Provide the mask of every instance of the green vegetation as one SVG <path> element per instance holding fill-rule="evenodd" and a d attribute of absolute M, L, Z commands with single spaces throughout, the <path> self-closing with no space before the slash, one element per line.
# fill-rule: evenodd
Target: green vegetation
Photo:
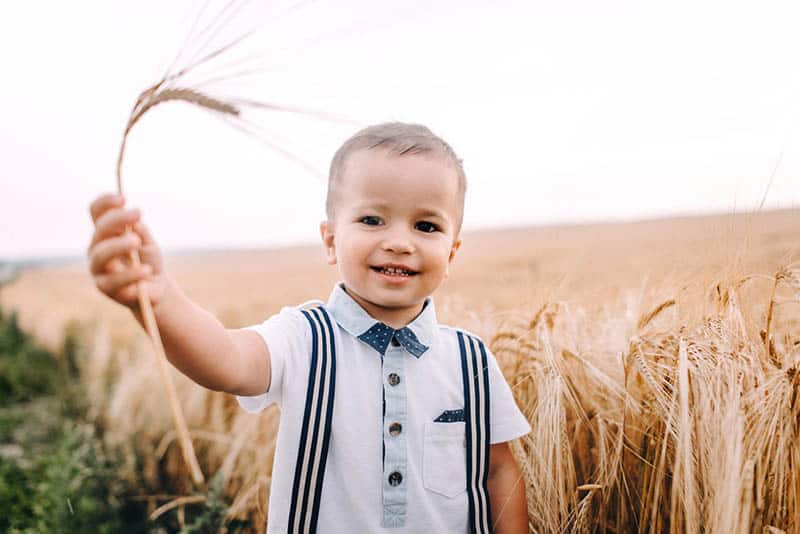
<path fill-rule="evenodd" d="M 83 415 L 85 408 L 77 370 L 78 349 L 73 337 L 69 336 L 61 354 L 57 357 L 36 346 L 20 328 L 14 315 L 7 316 L 0 309 L 0 531 L 33 533 L 74 532 L 144 532 L 143 511 L 124 504 L 120 497 L 124 491 L 115 483 L 114 464 L 106 456 L 93 426 Z"/>
<path fill-rule="evenodd" d="M 166 513 L 153 522 L 147 522 L 144 501 L 129 498 L 134 490 L 124 487 L 116 475 L 116 463 L 104 448 L 96 427 L 86 416 L 85 398 L 79 375 L 79 364 L 82 357 L 75 332 L 69 334 L 60 355 L 56 356 L 40 348 L 19 328 L 15 315 L 6 315 L 0 308 L 0 532 L 19 533 L 129 533 L 150 532 L 213 533 L 225 528 L 229 534 L 247 528 L 246 523 L 225 521 L 228 504 L 224 499 L 221 480 L 218 476 L 211 481 L 203 503 L 190 506 L 185 512 L 185 526 L 179 525 L 176 509 Z"/>
<path fill-rule="evenodd" d="M 241 533 L 249 526 L 247 522 L 238 520 L 230 521 L 224 520 L 229 506 L 225 501 L 223 489 L 223 479 L 220 472 L 211 479 L 203 508 L 193 516 L 193 521 L 181 530 L 179 534 L 210 534 L 219 532 L 223 528 L 229 534 Z"/>
<path fill-rule="evenodd" d="M 49 352 L 35 346 L 28 336 L 18 327 L 15 315 L 5 317 L 0 309 L 0 407 L 27 401 L 39 396 L 55 393 L 63 383 L 66 376 L 59 367 L 58 363 Z"/>

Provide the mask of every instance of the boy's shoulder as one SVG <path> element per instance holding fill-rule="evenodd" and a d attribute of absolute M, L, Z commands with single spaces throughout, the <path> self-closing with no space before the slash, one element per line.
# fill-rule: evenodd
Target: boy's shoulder
<path fill-rule="evenodd" d="M 320 309 L 325 310 L 325 302 L 320 300 L 310 300 L 298 305 L 287 306 L 281 309 L 280 315 L 286 316 L 287 320 L 299 327 L 304 336 L 310 333 L 309 320 L 314 316 L 309 313 L 316 309 Z"/>
<path fill-rule="evenodd" d="M 313 299 L 305 302 L 301 304 L 285 306 L 273 317 L 277 317 L 281 316 L 297 321 L 304 318 L 304 312 L 319 308 L 325 308 L 325 302 L 317 299 Z M 305 323 L 305 320 L 299 322 Z"/>
<path fill-rule="evenodd" d="M 298 305 L 284 306 L 276 313 L 266 318 L 262 323 L 253 325 L 249 327 L 256 330 L 271 329 L 276 329 L 282 332 L 284 336 L 294 336 L 307 337 L 311 339 L 308 326 L 309 324 L 305 313 L 316 308 L 324 308 L 324 302 L 320 300 L 311 300 Z"/>
<path fill-rule="evenodd" d="M 441 333 L 445 333 L 447 335 L 451 335 L 456 338 L 459 333 L 465 336 L 470 337 L 474 339 L 484 345 L 486 345 L 485 341 L 478 335 L 464 328 L 440 323 L 437 325 Z"/>
<path fill-rule="evenodd" d="M 324 307 L 325 303 L 324 301 L 317 299 L 312 299 L 301 304 L 290 307 L 299 311 L 304 310 L 309 310 L 320 307 Z"/>

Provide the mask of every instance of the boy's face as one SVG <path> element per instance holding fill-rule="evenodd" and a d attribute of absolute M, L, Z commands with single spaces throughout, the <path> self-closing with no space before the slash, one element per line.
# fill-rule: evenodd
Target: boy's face
<path fill-rule="evenodd" d="M 436 290 L 448 275 L 448 267 L 460 245 L 456 227 L 462 209 L 457 172 L 445 157 L 436 154 L 414 155 L 394 155 L 382 149 L 357 150 L 348 156 L 342 174 L 337 181 L 333 220 L 321 223 L 321 232 L 329 264 L 336 264 L 348 293 L 375 318 L 395 327 L 404 326 L 421 311 L 424 300 Z"/>

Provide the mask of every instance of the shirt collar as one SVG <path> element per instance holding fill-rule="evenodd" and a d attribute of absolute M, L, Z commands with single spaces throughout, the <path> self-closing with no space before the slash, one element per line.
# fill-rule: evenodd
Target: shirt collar
<path fill-rule="evenodd" d="M 342 328 L 355 337 L 359 337 L 376 324 L 377 320 L 368 314 L 344 289 L 344 283 L 336 283 L 325 308 Z M 422 344 L 430 347 L 433 339 L 437 321 L 433 299 L 429 296 L 425 301 L 422 312 L 407 326 L 417 337 Z"/>

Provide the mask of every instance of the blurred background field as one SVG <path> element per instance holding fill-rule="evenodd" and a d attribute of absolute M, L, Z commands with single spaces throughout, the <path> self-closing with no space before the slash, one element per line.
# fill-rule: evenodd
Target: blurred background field
<path fill-rule="evenodd" d="M 798 531 L 800 507 L 800 404 L 796 399 L 799 387 L 800 337 L 800 214 L 794 209 L 747 214 L 673 218 L 638 222 L 500 230 L 467 234 L 449 280 L 435 296 L 440 321 L 472 330 L 489 342 L 534 430 L 513 447 L 523 468 L 532 532 L 598 531 L 619 532 L 705 532 Z M 127 311 L 106 300 L 93 287 L 84 262 L 29 268 L 0 290 L 0 308 L 42 347 L 71 362 L 65 380 L 80 391 L 72 409 L 58 416 L 59 424 L 76 425 L 97 451 L 85 471 L 103 471 L 106 477 L 93 498 L 126 515 L 130 529 L 261 529 L 266 516 L 277 409 L 253 417 L 238 409 L 232 397 L 207 391 L 176 375 L 179 395 L 208 486 L 193 487 L 179 450 L 148 340 Z M 231 328 L 261 322 L 284 306 L 328 296 L 337 274 L 324 264 L 320 246 L 172 255 L 167 266 L 188 294 Z M 13 465 L 22 437 L 12 435 L 24 410 L 43 411 L 24 399 L 16 401 L 17 419 L 3 420 L 2 465 Z M 57 399 L 69 387 L 48 386 L 30 398 Z M 84 486 L 88 476 L 49 508 L 70 514 L 66 496 Z M 47 368 L 31 357 L 29 367 Z"/>
<path fill-rule="evenodd" d="M 793 69 L 800 44 L 797 2 L 571 2 L 440 2 L 418 5 L 362 1 L 227 0 L 119 3 L 15 3 L 0 20 L 0 52 L 7 75 L 0 109 L 0 396 L 0 532 L 169 532 L 260 531 L 266 520 L 277 410 L 246 416 L 229 396 L 207 392 L 174 373 L 180 399 L 206 481 L 194 486 L 185 466 L 149 341 L 126 311 L 105 300 L 91 285 L 83 255 L 93 226 L 85 211 L 90 199 L 112 188 L 121 135 L 135 101 L 152 110 L 130 137 L 123 172 L 127 202 L 138 207 L 165 251 L 205 250 L 168 256 L 169 268 L 189 295 L 232 327 L 260 322 L 284 306 L 327 296 L 336 277 L 317 246 L 276 247 L 315 242 L 325 194 L 325 172 L 332 152 L 360 126 L 394 120 L 424 123 L 454 146 L 468 174 L 464 243 L 449 280 L 436 296 L 439 319 L 480 333 L 495 353 L 534 431 L 513 446 L 522 467 L 532 532 L 800 532 L 799 216 L 798 69 Z M 164 75 L 170 80 L 142 102 L 136 97 Z M 197 111 L 229 110 L 218 116 L 235 129 Z M 162 107 L 167 95 L 184 99 Z M 585 224 L 613 220 L 642 222 Z"/>

